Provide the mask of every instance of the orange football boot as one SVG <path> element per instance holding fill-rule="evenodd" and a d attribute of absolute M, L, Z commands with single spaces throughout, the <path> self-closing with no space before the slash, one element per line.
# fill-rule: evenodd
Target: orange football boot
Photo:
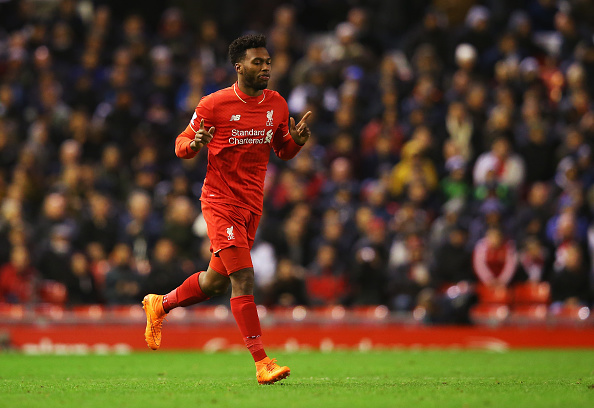
<path fill-rule="evenodd" d="M 149 348 L 156 350 L 161 346 L 161 333 L 163 321 L 167 315 L 163 307 L 163 296 L 161 295 L 149 294 L 144 297 L 142 303 L 147 319 L 145 334 L 145 340 Z"/>
<path fill-rule="evenodd" d="M 257 379 L 259 384 L 272 384 L 278 381 L 286 378 L 290 375 L 290 371 L 289 367 L 284 366 L 282 367 L 276 364 L 277 359 L 271 359 L 267 357 L 262 360 L 256 362 L 257 375 Z"/>

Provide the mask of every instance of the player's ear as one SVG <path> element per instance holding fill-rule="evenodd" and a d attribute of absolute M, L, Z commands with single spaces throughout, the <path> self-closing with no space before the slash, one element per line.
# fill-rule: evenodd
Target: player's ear
<path fill-rule="evenodd" d="M 242 73 L 242 65 L 240 63 L 236 63 L 235 66 L 236 71 L 238 74 Z"/>

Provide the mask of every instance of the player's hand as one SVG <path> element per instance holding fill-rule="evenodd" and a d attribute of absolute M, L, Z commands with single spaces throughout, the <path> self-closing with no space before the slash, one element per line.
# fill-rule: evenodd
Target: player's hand
<path fill-rule="evenodd" d="M 303 146 L 307 141 L 310 137 L 311 133 L 306 122 L 307 119 L 311 116 L 312 112 L 308 110 L 304 115 L 299 123 L 295 124 L 295 121 L 293 117 L 290 117 L 289 131 L 293 139 L 298 145 Z"/>
<path fill-rule="evenodd" d="M 195 151 L 199 151 L 202 147 L 211 141 L 214 135 L 215 129 L 216 128 L 212 127 L 207 131 L 204 125 L 204 119 L 201 119 L 200 126 L 199 130 L 195 134 L 194 140 L 190 143 L 190 147 Z"/>

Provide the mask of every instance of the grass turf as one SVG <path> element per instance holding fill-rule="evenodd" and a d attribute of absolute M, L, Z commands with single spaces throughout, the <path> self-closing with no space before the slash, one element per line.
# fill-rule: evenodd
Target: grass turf
<path fill-rule="evenodd" d="M 141 352 L 128 355 L 88 356 L 30 356 L 8 353 L 0 354 L 0 407 L 78 407 L 105 407 L 128 408 L 204 406 L 219 407 L 400 407 L 594 407 L 594 350 L 531 350 L 500 353 L 481 351 L 415 351 L 333 352 L 272 353 L 280 362 L 291 367 L 292 375 L 285 381 L 269 386 L 259 386 L 255 380 L 255 370 L 248 353 Z"/>

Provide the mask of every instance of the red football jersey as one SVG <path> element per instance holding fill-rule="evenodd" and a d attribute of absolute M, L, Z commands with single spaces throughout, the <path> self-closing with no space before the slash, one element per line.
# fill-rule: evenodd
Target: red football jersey
<path fill-rule="evenodd" d="M 278 92 L 265 89 L 261 96 L 251 97 L 242 92 L 236 82 L 233 86 L 215 92 L 202 98 L 197 107 L 188 127 L 176 139 L 176 155 L 181 158 L 191 159 L 197 154 L 189 146 L 199 128 L 202 119 L 207 130 L 214 126 L 215 130 L 213 138 L 206 146 L 208 150 L 208 162 L 207 171 L 202 190 L 201 200 L 212 202 L 222 202 L 246 208 L 257 214 L 262 213 L 264 183 L 271 146 L 280 159 L 287 160 L 295 156 L 300 149 L 290 136 L 288 127 L 289 113 L 286 101 Z"/>

